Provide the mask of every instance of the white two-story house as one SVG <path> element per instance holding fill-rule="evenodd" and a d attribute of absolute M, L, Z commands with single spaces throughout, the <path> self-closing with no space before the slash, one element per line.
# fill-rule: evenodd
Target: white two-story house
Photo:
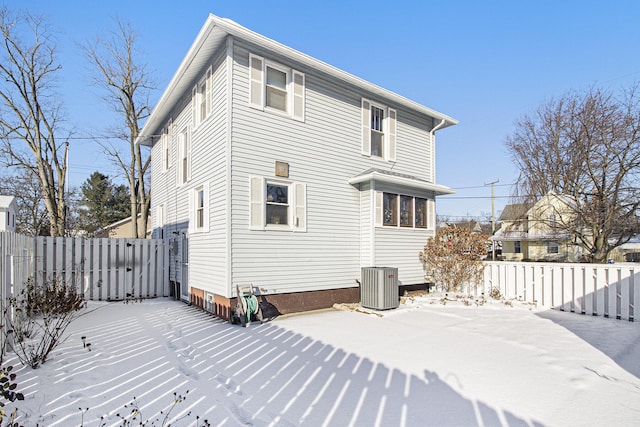
<path fill-rule="evenodd" d="M 231 21 L 210 15 L 142 130 L 138 143 L 151 146 L 152 168 L 151 181 L 153 237 L 166 239 L 171 249 L 170 278 L 174 284 L 176 294 L 227 319 L 238 285 L 252 284 L 263 300 L 275 305 L 281 313 L 326 307 L 336 302 L 358 301 L 361 266 L 397 267 L 400 287 L 424 284 L 424 273 L 418 254 L 435 229 L 435 196 L 453 192 L 435 181 L 435 132 L 456 124 L 456 120 L 251 31 Z"/>

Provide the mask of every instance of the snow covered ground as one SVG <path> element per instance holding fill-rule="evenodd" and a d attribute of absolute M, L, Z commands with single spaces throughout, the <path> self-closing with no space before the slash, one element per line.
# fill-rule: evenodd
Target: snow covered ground
<path fill-rule="evenodd" d="M 69 326 L 69 337 L 40 369 L 18 368 L 18 389 L 26 394 L 25 402 L 18 402 L 20 421 L 27 426 L 117 426 L 131 411 L 133 398 L 143 420 L 156 420 L 159 426 L 175 400 L 174 393 L 187 397 L 168 413 L 173 426 L 202 425 L 205 418 L 211 425 L 308 426 L 623 426 L 640 425 L 640 324 L 554 311 L 541 311 L 516 303 L 512 308 L 495 300 L 480 307 L 454 302 L 443 305 L 432 298 L 418 297 L 380 316 L 353 311 L 330 310 L 282 317 L 261 325 L 254 323 L 245 329 L 222 321 L 195 308 L 169 299 L 148 300 L 141 303 L 90 303 L 84 315 Z M 91 351 L 82 346 L 82 335 L 91 343 Z"/>

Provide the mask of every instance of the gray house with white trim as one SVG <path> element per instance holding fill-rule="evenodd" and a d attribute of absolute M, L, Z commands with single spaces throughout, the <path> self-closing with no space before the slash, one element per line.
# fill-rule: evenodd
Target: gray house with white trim
<path fill-rule="evenodd" d="M 453 191 L 435 182 L 435 132 L 456 124 L 456 120 L 251 31 L 231 21 L 210 15 L 142 130 L 138 143 L 151 146 L 152 167 L 151 184 L 153 237 L 166 239 L 171 245 L 170 279 L 174 282 L 177 295 L 227 318 L 234 301 L 236 286 L 250 284 L 282 313 L 323 307 L 358 299 L 358 282 L 363 266 L 397 266 L 400 286 L 423 285 L 424 273 L 418 255 L 426 240 L 435 233 L 435 197 Z"/>

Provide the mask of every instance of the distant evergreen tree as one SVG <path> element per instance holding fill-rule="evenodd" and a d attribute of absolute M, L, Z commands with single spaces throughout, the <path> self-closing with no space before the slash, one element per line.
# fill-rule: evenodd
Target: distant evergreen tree
<path fill-rule="evenodd" d="M 96 231 L 108 225 L 130 216 L 130 196 L 127 186 L 123 185 L 114 185 L 111 181 L 109 177 L 99 172 L 95 172 L 81 185 L 81 194 L 80 207 L 78 211 L 80 226 L 84 229 L 88 236 L 94 236 Z"/>

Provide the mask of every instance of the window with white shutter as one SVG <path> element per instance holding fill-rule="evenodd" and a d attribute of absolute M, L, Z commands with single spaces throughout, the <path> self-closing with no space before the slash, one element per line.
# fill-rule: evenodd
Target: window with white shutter
<path fill-rule="evenodd" d="M 301 72 L 250 53 L 249 58 L 249 102 L 252 107 L 265 111 L 271 111 L 287 115 L 299 121 L 304 121 L 305 115 L 305 75 Z"/>
<path fill-rule="evenodd" d="M 361 150 L 363 155 L 380 158 L 389 161 L 396 161 L 397 111 L 380 104 L 373 103 L 373 102 L 362 97 L 361 104 L 361 109 L 362 143 Z"/>
<path fill-rule="evenodd" d="M 306 184 L 286 181 L 273 180 L 261 177 L 250 177 L 250 220 L 249 229 L 256 230 L 306 231 L 307 226 L 306 205 Z"/>
<path fill-rule="evenodd" d="M 426 199 L 412 196 L 380 191 L 374 191 L 375 204 L 374 215 L 374 223 L 376 227 L 428 228 L 435 229 L 435 222 L 434 205 L 434 201 L 430 199 Z"/>

